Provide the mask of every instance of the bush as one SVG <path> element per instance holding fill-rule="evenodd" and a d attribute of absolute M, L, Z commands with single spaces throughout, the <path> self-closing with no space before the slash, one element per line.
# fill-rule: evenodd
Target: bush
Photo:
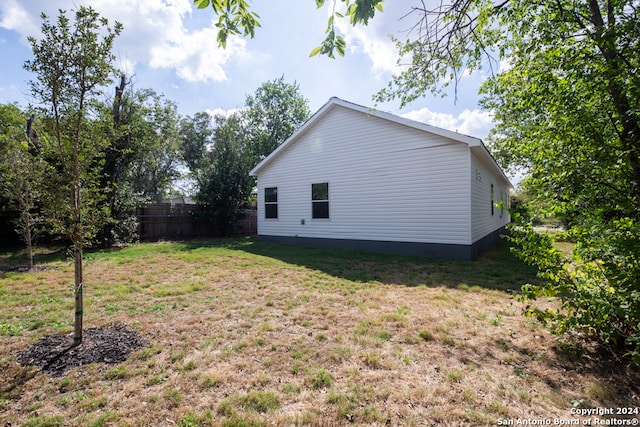
<path fill-rule="evenodd" d="M 568 259 L 553 247 L 554 237 L 537 233 L 531 226 L 517 222 L 510 227 L 511 240 L 516 243 L 515 253 L 522 259 L 538 268 L 542 283 L 524 285 L 522 297 L 525 301 L 535 300 L 539 297 L 557 297 L 561 303 L 561 308 L 557 310 L 547 308 L 543 310 L 532 306 L 527 306 L 527 313 L 535 316 L 544 323 L 556 334 L 564 334 L 571 331 L 582 333 L 600 341 L 614 350 L 622 352 L 640 365 L 640 224 L 630 218 L 620 218 L 607 221 L 594 221 L 576 226 L 569 232 L 569 238 L 576 242 L 572 257 Z"/>

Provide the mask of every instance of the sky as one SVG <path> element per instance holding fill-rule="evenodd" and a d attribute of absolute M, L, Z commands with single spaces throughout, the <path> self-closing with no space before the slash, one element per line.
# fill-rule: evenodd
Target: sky
<path fill-rule="evenodd" d="M 230 37 L 226 49 L 217 46 L 214 9 L 195 9 L 189 0 L 0 0 L 0 103 L 16 102 L 24 108 L 31 103 L 28 81 L 34 77 L 23 69 L 23 63 L 33 57 L 27 37 L 40 37 L 41 13 L 45 12 L 54 22 L 60 9 L 71 11 L 82 5 L 90 5 L 111 22 L 119 21 L 125 28 L 114 44 L 115 66 L 132 79 L 134 89 L 151 88 L 177 103 L 180 115 L 191 115 L 203 111 L 222 113 L 243 107 L 246 95 L 252 95 L 262 83 L 284 76 L 285 82 L 298 84 L 302 95 L 308 100 L 311 111 L 315 112 L 333 96 L 368 107 L 376 106 L 371 96 L 387 85 L 397 67 L 397 52 L 390 35 L 403 39 L 416 20 L 411 16 L 404 17 L 410 10 L 412 2 L 390 1 L 383 3 L 384 10 L 365 26 L 352 27 L 346 19 L 336 21 L 347 43 L 347 55 L 333 59 L 320 55 L 309 58 L 309 52 L 323 41 L 329 11 L 327 6 L 317 10 L 313 0 L 272 0 L 251 2 L 251 8 L 260 15 L 261 27 L 257 29 L 255 38 Z M 377 109 L 468 135 L 485 139 L 492 127 L 491 114 L 479 108 L 477 90 L 485 76 L 480 72 L 463 76 L 458 86 L 458 96 L 439 97 L 428 94 L 401 109 L 399 100 L 376 105 Z"/>

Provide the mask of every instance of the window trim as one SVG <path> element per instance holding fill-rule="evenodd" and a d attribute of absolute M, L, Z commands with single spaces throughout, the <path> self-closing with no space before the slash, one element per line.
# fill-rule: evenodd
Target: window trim
<path fill-rule="evenodd" d="M 264 220 L 277 220 L 279 217 L 278 207 L 277 186 L 272 187 L 264 187 L 264 198 L 263 202 L 264 208 Z M 275 201 L 272 200 L 270 201 L 267 200 L 268 194 L 268 190 L 275 190 Z M 275 216 L 268 216 L 268 211 L 267 206 L 275 206 Z"/>
<path fill-rule="evenodd" d="M 312 219 L 317 220 L 328 220 L 331 218 L 330 209 L 330 197 L 329 182 L 327 181 L 325 182 L 317 182 L 311 184 L 311 215 Z M 314 185 L 326 185 L 326 199 L 314 199 Z M 319 204 L 326 205 L 326 216 L 316 216 L 316 211 L 315 207 L 319 205 Z"/>

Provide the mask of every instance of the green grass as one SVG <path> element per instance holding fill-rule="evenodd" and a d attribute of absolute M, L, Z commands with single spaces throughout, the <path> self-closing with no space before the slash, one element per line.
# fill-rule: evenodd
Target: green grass
<path fill-rule="evenodd" d="M 535 271 L 514 259 L 505 243 L 473 263 L 342 250 L 281 245 L 244 237 L 209 241 L 144 244 L 109 250 L 87 251 L 85 266 L 85 327 L 124 323 L 148 339 L 150 346 L 133 353 L 126 362 L 116 365 L 92 364 L 76 368 L 60 379 L 17 364 L 15 354 L 46 335 L 71 332 L 73 316 L 73 265 L 61 252 L 41 250 L 44 269 L 26 273 L 11 271 L 0 274 L 0 425 L 144 425 L 173 424 L 185 426 L 331 425 L 494 425 L 497 418 L 538 417 L 565 417 L 572 401 L 582 400 L 595 407 L 625 406 L 639 375 L 623 366 L 602 364 L 572 370 L 576 358 L 568 358 L 561 348 L 535 321 L 521 316 L 523 305 L 512 297 L 522 284 L 536 280 Z M 0 253 L 0 265 L 20 265 L 23 253 Z"/>
<path fill-rule="evenodd" d="M 307 378 L 307 382 L 312 388 L 316 389 L 327 388 L 331 386 L 333 379 L 333 377 L 330 372 L 323 368 L 310 370 Z"/>
<path fill-rule="evenodd" d="M 52 416 L 43 415 L 30 418 L 22 425 L 25 427 L 53 427 L 60 426 L 64 425 L 63 417 L 59 416 Z"/>
<path fill-rule="evenodd" d="M 426 330 L 420 330 L 419 333 L 419 337 L 425 341 L 430 341 L 434 339 L 434 337 L 432 333 L 430 331 Z"/>
<path fill-rule="evenodd" d="M 56 267 L 66 260 L 67 256 L 66 248 L 53 246 L 33 246 L 34 260 L 34 266 L 46 265 L 52 267 Z M 0 249 L 0 271 L 7 270 L 28 265 L 28 261 L 26 249 L 22 248 L 12 250 Z"/>
<path fill-rule="evenodd" d="M 218 405 L 217 410 L 218 414 L 226 416 L 235 416 L 239 411 L 265 413 L 276 410 L 281 405 L 279 396 L 275 393 L 270 391 L 252 391 L 245 394 L 235 395 L 221 401 Z"/>

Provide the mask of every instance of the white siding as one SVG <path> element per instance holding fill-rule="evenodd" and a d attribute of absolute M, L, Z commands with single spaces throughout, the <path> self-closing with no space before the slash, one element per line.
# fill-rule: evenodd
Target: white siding
<path fill-rule="evenodd" d="M 336 105 L 301 135 L 258 173 L 258 232 L 262 235 L 436 243 L 471 244 L 469 195 L 471 191 L 469 178 L 470 152 L 469 145 Z M 329 182 L 330 219 L 311 219 L 311 183 Z M 264 219 L 264 187 L 278 187 L 278 219 Z"/>
<path fill-rule="evenodd" d="M 509 223 L 510 219 L 509 213 L 507 209 L 509 198 L 509 186 L 499 177 L 491 173 L 488 167 L 484 164 L 473 154 L 471 157 L 471 189 L 472 223 L 471 221 L 472 235 L 472 241 L 476 242 L 490 233 L 504 226 Z M 491 185 L 493 185 L 494 191 L 494 205 L 503 200 L 505 208 L 501 210 L 499 206 L 494 206 L 493 216 L 491 210 Z"/>

